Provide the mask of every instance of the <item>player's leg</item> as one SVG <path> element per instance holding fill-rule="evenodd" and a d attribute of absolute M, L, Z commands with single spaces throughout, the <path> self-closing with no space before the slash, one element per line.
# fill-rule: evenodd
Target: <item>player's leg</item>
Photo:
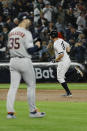
<path fill-rule="evenodd" d="M 62 87 L 65 89 L 66 93 L 64 96 L 72 96 L 72 92 L 71 94 L 69 87 L 68 89 L 68 86 L 66 82 L 62 82 L 64 83 L 61 83 Z"/>
<path fill-rule="evenodd" d="M 30 112 L 36 109 L 35 102 L 35 90 L 36 86 L 35 77 L 33 66 L 30 64 L 27 69 L 27 65 L 26 67 L 27 71 L 26 69 L 22 74 L 24 80 L 27 85 L 27 93 L 28 101 L 30 109 Z"/>
<path fill-rule="evenodd" d="M 21 77 L 20 73 L 14 70 L 13 70 L 10 72 L 11 76 L 11 82 L 9 90 L 7 96 L 7 110 L 8 114 L 11 114 L 15 112 L 14 108 L 14 104 L 17 91 L 18 88 L 20 83 Z"/>
<path fill-rule="evenodd" d="M 65 81 L 61 83 L 62 87 L 65 89 L 67 97 L 68 96 L 72 96 L 72 94 L 66 82 L 67 81 Z M 67 62 L 67 65 L 66 63 L 63 69 L 63 74 L 64 74 L 63 78 L 66 78 L 65 77 L 65 75 L 69 68 L 70 67 L 70 63 Z M 65 80 L 65 79 L 64 79 L 64 80 Z"/>
<path fill-rule="evenodd" d="M 59 82 L 59 84 L 60 82 L 62 86 L 65 90 L 67 94 L 67 95 L 71 95 L 71 93 L 65 80 L 65 74 L 69 68 L 70 64 L 70 62 L 68 63 L 69 62 L 65 63 L 62 62 L 58 64 L 57 71 L 57 78 Z"/>
<path fill-rule="evenodd" d="M 23 78 L 27 85 L 27 93 L 28 101 L 30 109 L 30 117 L 41 117 L 45 116 L 45 113 L 41 112 L 38 112 L 35 104 L 35 94 L 36 82 L 34 69 L 32 65 L 31 60 L 29 60 L 29 64 L 26 65 L 26 69 L 22 74 Z"/>

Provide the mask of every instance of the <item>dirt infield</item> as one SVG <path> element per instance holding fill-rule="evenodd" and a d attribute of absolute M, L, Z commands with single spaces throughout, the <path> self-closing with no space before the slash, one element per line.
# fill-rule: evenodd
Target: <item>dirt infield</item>
<path fill-rule="evenodd" d="M 60 96 L 65 93 L 64 90 L 43 90 L 37 89 L 36 92 L 36 100 L 39 101 L 61 101 L 76 102 L 86 102 L 87 100 L 87 90 L 72 90 L 72 92 L 73 96 L 71 97 L 66 98 L 68 97 L 66 97 Z M 26 101 L 27 99 L 27 95 L 26 91 L 27 93 L 26 89 L 19 89 L 17 93 L 16 100 L 21 101 Z M 0 89 L 0 100 L 6 100 L 6 96 L 7 96 L 8 89 Z"/>

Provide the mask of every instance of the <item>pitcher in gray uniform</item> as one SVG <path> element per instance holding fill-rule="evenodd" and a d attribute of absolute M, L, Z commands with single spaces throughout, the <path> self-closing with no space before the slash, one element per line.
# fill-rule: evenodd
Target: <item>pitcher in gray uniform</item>
<path fill-rule="evenodd" d="M 12 118 L 16 118 L 14 107 L 14 104 L 16 96 L 17 90 L 19 86 L 21 78 L 22 76 L 27 86 L 27 93 L 28 101 L 30 109 L 30 113 L 29 116 L 32 117 L 44 117 L 45 115 L 45 113 L 43 112 L 38 112 L 38 111 L 35 104 L 35 92 L 36 84 L 35 75 L 31 59 L 31 54 L 32 54 L 37 51 L 38 51 L 41 45 L 40 46 L 40 41 L 37 41 L 34 46 L 33 44 L 33 40 L 31 32 L 26 29 L 30 26 L 31 22 L 29 18 L 29 17 L 28 13 L 25 12 L 18 15 L 19 23 L 18 27 L 15 28 L 11 30 L 8 36 L 8 46 L 10 54 L 11 59 L 10 60 L 10 67 L 11 81 L 10 88 L 8 92 L 7 99 L 7 113 L 8 111 L 7 117 L 8 119 Z"/>

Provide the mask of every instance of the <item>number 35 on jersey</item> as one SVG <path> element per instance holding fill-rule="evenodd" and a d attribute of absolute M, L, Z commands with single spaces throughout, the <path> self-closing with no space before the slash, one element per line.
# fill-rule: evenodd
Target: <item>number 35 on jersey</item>
<path fill-rule="evenodd" d="M 9 47 L 7 48 L 12 49 L 19 49 L 20 47 L 19 38 L 9 38 Z"/>

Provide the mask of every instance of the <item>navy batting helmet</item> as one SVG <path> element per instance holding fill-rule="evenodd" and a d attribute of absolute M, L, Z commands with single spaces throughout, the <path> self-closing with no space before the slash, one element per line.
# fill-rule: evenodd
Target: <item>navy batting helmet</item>
<path fill-rule="evenodd" d="M 28 12 L 23 12 L 18 14 L 18 18 L 19 22 L 20 22 L 25 19 L 30 19 Z"/>
<path fill-rule="evenodd" d="M 51 31 L 50 35 L 53 39 L 54 38 L 58 37 L 58 33 L 57 30 L 52 30 L 54 31 Z"/>

